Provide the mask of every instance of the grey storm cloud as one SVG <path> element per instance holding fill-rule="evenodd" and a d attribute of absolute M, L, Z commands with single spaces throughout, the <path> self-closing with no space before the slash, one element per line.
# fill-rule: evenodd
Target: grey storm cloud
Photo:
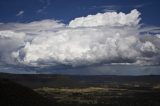
<path fill-rule="evenodd" d="M 36 21 L 28 23 L 0 23 L 0 63 L 3 64 L 4 63 L 14 65 L 20 65 L 38 67 L 44 67 L 62 65 L 68 65 L 74 67 L 79 66 L 83 66 L 97 64 L 109 64 L 142 65 L 160 65 L 160 37 L 159 33 L 151 34 L 147 32 L 151 30 L 157 29 L 157 27 L 148 27 L 150 26 L 142 27 L 140 20 L 140 12 L 135 9 L 127 14 L 120 12 L 121 13 L 113 12 L 98 13 L 95 15 L 89 15 L 85 17 L 81 17 L 71 20 L 69 24 L 64 24 L 59 21 L 50 19 L 46 20 Z"/>

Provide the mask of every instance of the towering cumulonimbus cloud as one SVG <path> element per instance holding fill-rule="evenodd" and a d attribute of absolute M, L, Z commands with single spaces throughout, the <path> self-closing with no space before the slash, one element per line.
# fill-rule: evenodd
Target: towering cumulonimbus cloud
<path fill-rule="evenodd" d="M 103 13 L 99 13 L 95 15 L 88 15 L 87 17 L 83 17 L 77 18 L 71 21 L 69 24 L 70 27 L 86 27 L 101 26 L 126 26 L 124 25 L 131 26 L 135 26 L 139 23 L 140 19 L 139 17 L 140 13 L 135 9 L 130 12 L 132 13 L 127 14 L 123 13 L 119 12 L 121 13 L 112 12 L 108 12 L 101 14 Z"/>
<path fill-rule="evenodd" d="M 153 28 L 142 27 L 139 23 L 140 21 L 140 13 L 135 9 L 128 14 L 112 12 L 100 13 L 93 15 L 88 15 L 87 17 L 83 17 L 77 18 L 73 20 L 67 25 L 54 20 L 45 20 L 28 23 L 16 23 L 0 24 L 0 63 L 5 63 L 10 64 L 31 66 L 40 67 L 62 65 L 66 65 L 77 66 L 99 64 L 126 64 L 149 65 L 155 65 L 160 64 L 160 46 L 159 48 L 160 40 L 158 34 L 154 34 L 144 33 Z"/>

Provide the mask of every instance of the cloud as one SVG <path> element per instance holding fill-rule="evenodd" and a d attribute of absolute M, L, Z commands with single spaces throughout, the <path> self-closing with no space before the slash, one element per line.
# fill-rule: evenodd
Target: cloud
<path fill-rule="evenodd" d="M 147 3 L 140 4 L 134 5 L 133 4 L 133 8 L 138 8 L 136 9 L 140 8 L 151 5 L 153 3 L 149 2 Z"/>
<path fill-rule="evenodd" d="M 19 11 L 16 15 L 17 16 L 22 16 L 24 13 L 24 11 L 23 10 Z"/>
<path fill-rule="evenodd" d="M 108 12 L 104 13 L 99 13 L 95 15 L 88 15 L 87 17 L 83 17 L 77 18 L 73 20 L 69 23 L 69 27 L 86 27 L 101 26 L 123 26 L 127 25 L 130 26 L 134 26 L 138 24 L 140 20 L 138 17 L 139 17 L 140 13 L 136 10 L 132 10 L 131 13 L 126 15 L 125 13 Z"/>
<path fill-rule="evenodd" d="M 46 67 L 50 66 L 55 67 L 59 65 L 63 65 L 75 67 L 80 66 L 92 65 L 97 64 L 123 64 L 130 65 L 134 64 L 139 65 L 160 65 L 160 46 L 160 40 L 159 36 L 147 33 L 146 32 L 150 29 L 157 28 L 155 27 L 142 27 L 140 23 L 140 13 L 135 9 L 127 14 L 121 12 L 119 13 L 113 12 L 99 13 L 95 15 L 89 15 L 86 17 L 80 17 L 73 20 L 67 25 L 55 20 L 48 19 L 48 20 L 37 21 L 29 23 L 16 23 L 0 24 L 0 52 L 1 56 L 0 59 L 1 63 L 27 66 L 40 67 Z"/>
<path fill-rule="evenodd" d="M 7 31 L 0 31 L 0 63 L 13 64 L 14 64 L 14 61 L 11 55 L 11 53 L 15 50 L 19 49 L 21 46 L 25 44 L 24 39 L 25 33 L 21 32 L 22 33 L 16 33 L 13 31 L 5 30 Z"/>
<path fill-rule="evenodd" d="M 42 31 L 47 31 L 45 30 L 49 31 L 56 30 L 58 28 L 66 26 L 62 23 L 60 23 L 60 21 L 48 19 L 46 19 L 44 20 L 31 22 L 29 23 L 1 23 L 0 26 L 0 30 L 11 30 L 17 32 L 23 32 L 33 34 L 38 33 Z"/>
<path fill-rule="evenodd" d="M 124 6 L 116 5 L 103 5 L 101 6 L 93 6 L 89 8 L 92 9 L 102 9 L 103 12 L 114 12 L 118 10 L 122 7 Z"/>
<path fill-rule="evenodd" d="M 132 8 L 139 9 L 153 4 L 151 2 L 147 2 L 142 4 L 128 5 L 105 5 L 97 6 L 93 6 L 89 9 L 100 9 L 104 12 L 111 12 L 120 11 L 120 10 Z"/>
<path fill-rule="evenodd" d="M 51 3 L 51 1 L 49 0 L 40 0 L 39 2 L 43 5 L 42 8 L 38 9 L 37 12 L 37 13 L 41 13 L 44 12 Z"/>

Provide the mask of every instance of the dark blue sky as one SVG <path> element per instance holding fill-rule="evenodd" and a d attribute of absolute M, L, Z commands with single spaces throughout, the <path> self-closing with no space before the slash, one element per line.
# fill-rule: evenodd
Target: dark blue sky
<path fill-rule="evenodd" d="M 99 12 L 103 12 L 106 10 L 114 10 L 119 12 L 120 11 L 127 13 L 131 10 L 135 8 L 139 10 L 142 14 L 141 16 L 142 18 L 142 23 L 148 24 L 149 25 L 153 25 L 160 26 L 160 20 L 159 22 L 160 16 L 160 0 L 1 0 L 0 3 L 0 21 L 1 23 L 12 22 L 29 22 L 37 20 L 48 19 L 55 19 L 60 20 L 65 23 L 67 23 L 71 20 L 77 17 L 84 16 L 86 16 L 90 14 L 95 14 Z"/>

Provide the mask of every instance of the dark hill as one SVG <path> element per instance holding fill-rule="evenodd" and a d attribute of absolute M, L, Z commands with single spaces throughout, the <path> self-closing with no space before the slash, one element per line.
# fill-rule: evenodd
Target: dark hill
<path fill-rule="evenodd" d="M 6 79 L 1 79 L 0 77 L 0 106 L 55 106 L 45 98 L 40 95 L 31 89 L 23 86 L 19 84 L 13 82 Z"/>

